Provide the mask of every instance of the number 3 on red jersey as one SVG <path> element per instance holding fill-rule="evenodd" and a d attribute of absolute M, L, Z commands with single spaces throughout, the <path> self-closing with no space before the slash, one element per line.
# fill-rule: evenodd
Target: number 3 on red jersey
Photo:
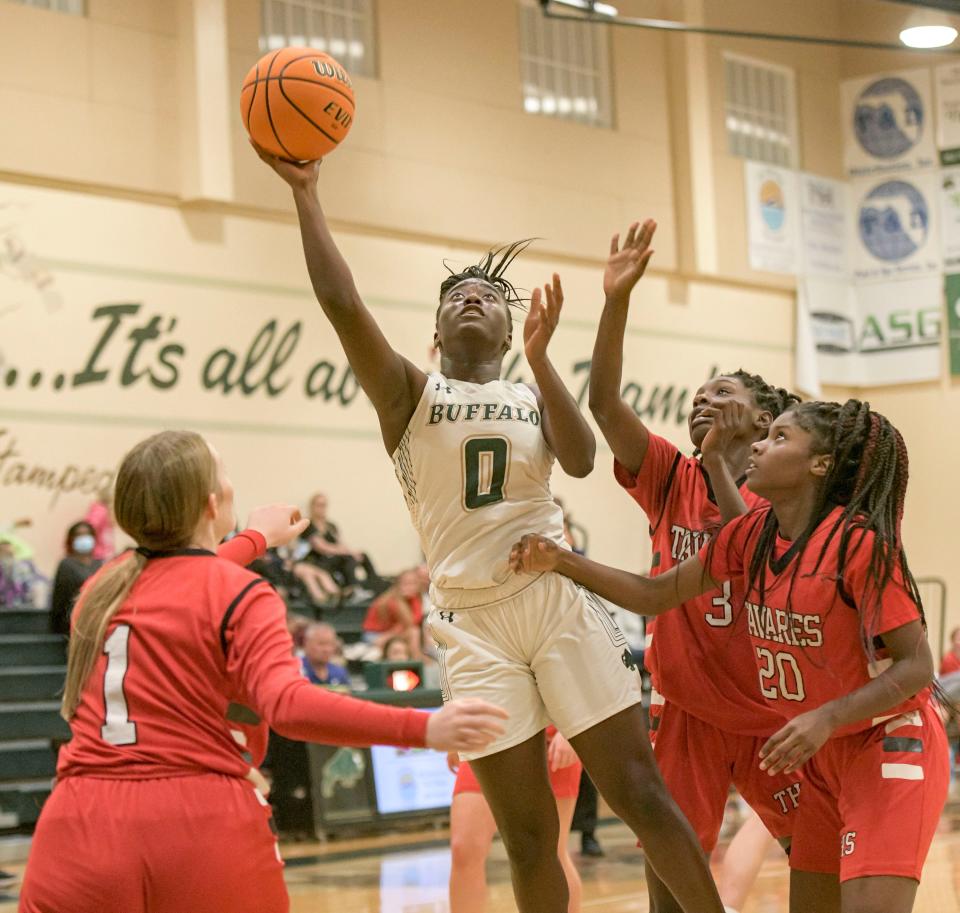
<path fill-rule="evenodd" d="M 137 738 L 136 724 L 130 720 L 123 686 L 128 664 L 128 647 L 131 630 L 130 625 L 118 625 L 105 641 L 103 651 L 108 657 L 103 687 L 105 714 L 105 721 L 101 728 L 101 737 L 108 743 L 119 746 L 136 744 Z"/>
<path fill-rule="evenodd" d="M 759 673 L 761 693 L 771 701 L 780 698 L 791 701 L 804 701 L 805 691 L 801 671 L 795 658 L 788 652 L 773 653 L 766 648 L 756 647 L 757 656 L 760 664 Z"/>

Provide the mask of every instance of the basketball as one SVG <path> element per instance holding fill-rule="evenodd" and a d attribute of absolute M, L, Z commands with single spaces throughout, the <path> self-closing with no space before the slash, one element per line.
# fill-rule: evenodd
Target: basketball
<path fill-rule="evenodd" d="M 244 80 L 241 92 L 241 113 L 244 125 L 254 142 L 267 151 L 281 158 L 300 161 L 317 160 L 335 149 L 347 135 L 353 123 L 355 107 L 352 83 L 346 71 L 334 58 L 318 50 L 301 47 L 286 47 L 266 54 L 251 68 Z"/>

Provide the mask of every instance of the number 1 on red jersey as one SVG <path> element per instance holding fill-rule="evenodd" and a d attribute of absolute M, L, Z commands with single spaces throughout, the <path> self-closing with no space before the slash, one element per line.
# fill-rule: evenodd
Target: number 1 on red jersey
<path fill-rule="evenodd" d="M 103 684 L 105 715 L 105 721 L 101 728 L 101 737 L 109 743 L 118 746 L 135 744 L 137 740 L 136 724 L 130 720 L 123 686 L 128 664 L 128 647 L 131 629 L 129 625 L 118 625 L 104 643 L 103 652 L 107 654 L 108 661 Z"/>

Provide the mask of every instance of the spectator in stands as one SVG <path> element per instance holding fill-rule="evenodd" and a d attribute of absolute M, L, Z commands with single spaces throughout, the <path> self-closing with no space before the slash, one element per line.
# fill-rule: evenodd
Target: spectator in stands
<path fill-rule="evenodd" d="M 346 669 L 332 662 L 338 647 L 338 638 L 335 630 L 331 625 L 324 623 L 314 623 L 307 628 L 304 638 L 304 654 L 301 660 L 303 676 L 314 684 L 328 686 L 341 686 L 350 687 L 350 680 Z"/>
<path fill-rule="evenodd" d="M 318 607 L 329 607 L 341 603 L 344 594 L 332 575 L 320 564 L 311 545 L 300 538 L 290 545 L 291 571 L 295 579 L 302 585 L 313 604 Z M 318 538 L 315 534 L 311 534 L 311 526 L 304 533 L 312 539 Z"/>
<path fill-rule="evenodd" d="M 383 644 L 382 662 L 401 662 L 410 661 L 412 657 L 409 645 L 405 637 L 393 636 Z"/>
<path fill-rule="evenodd" d="M 74 524 L 68 529 L 65 544 L 66 556 L 60 561 L 55 575 L 50 602 L 50 623 L 52 632 L 69 635 L 70 631 L 70 616 L 77 596 L 84 582 L 102 565 L 103 561 L 94 557 L 96 538 L 94 529 L 86 520 Z"/>
<path fill-rule="evenodd" d="M 84 519 L 92 528 L 95 539 L 93 558 L 102 562 L 115 556 L 115 537 L 112 511 L 113 479 L 109 478 L 103 485 L 97 493 L 96 497 L 89 507 Z"/>
<path fill-rule="evenodd" d="M 939 671 L 939 676 L 942 677 L 955 673 L 960 672 L 960 626 L 952 630 L 950 634 L 950 650 L 943 656 Z"/>
<path fill-rule="evenodd" d="M 408 644 L 411 659 L 422 659 L 422 629 L 423 613 L 420 577 L 415 568 L 400 573 L 392 585 L 371 603 L 363 624 L 364 637 L 366 641 L 383 649 L 387 642 L 395 637 L 400 637 Z"/>
<path fill-rule="evenodd" d="M 287 627 L 292 639 L 294 648 L 294 655 L 300 657 L 304 656 L 304 644 L 306 633 L 312 622 L 308 617 L 295 613 L 289 613 L 287 617 Z"/>
<path fill-rule="evenodd" d="M 353 548 L 341 541 L 338 527 L 327 519 L 328 500 L 324 494 L 318 492 L 310 501 L 310 525 L 303 535 L 310 546 L 310 551 L 305 560 L 329 573 L 344 591 L 344 596 L 354 601 L 361 601 L 374 595 L 379 578 L 367 553 Z M 359 567 L 364 571 L 364 586 L 359 586 L 357 574 Z"/>

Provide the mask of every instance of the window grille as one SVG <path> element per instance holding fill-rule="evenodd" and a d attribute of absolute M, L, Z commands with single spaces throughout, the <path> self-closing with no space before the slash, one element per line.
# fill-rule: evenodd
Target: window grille
<path fill-rule="evenodd" d="M 523 106 L 528 113 L 568 119 L 593 126 L 613 127 L 612 94 L 608 30 L 605 26 L 546 18 L 539 7 L 523 2 L 520 6 L 520 51 Z"/>
<path fill-rule="evenodd" d="M 798 167 L 797 142 L 796 93 L 794 72 L 788 68 L 730 54 L 724 54 L 726 97 L 725 113 L 729 152 L 733 155 L 749 159 L 787 167 Z"/>
<path fill-rule="evenodd" d="M 36 8 L 43 9 L 80 16 L 85 16 L 85 0 L 11 0 L 11 1 Z"/>
<path fill-rule="evenodd" d="M 328 53 L 344 66 L 352 76 L 376 77 L 374 10 L 374 0 L 261 0 L 261 29 L 260 48 L 263 53 L 289 45 L 311 47 Z"/>

